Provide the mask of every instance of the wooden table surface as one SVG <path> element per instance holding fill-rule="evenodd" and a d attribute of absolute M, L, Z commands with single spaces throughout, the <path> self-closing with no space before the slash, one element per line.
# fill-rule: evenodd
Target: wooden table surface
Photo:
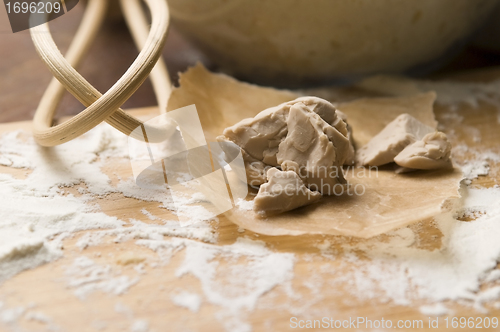
<path fill-rule="evenodd" d="M 180 288 L 203 294 L 199 280 L 189 274 L 179 279 L 174 273 L 184 258 L 182 251 L 173 255 L 168 265 L 154 268 L 147 265 L 140 281 L 119 297 L 102 292 L 94 292 L 85 300 L 78 299 L 63 279 L 66 268 L 72 264 L 75 258 L 84 255 L 93 259 L 100 264 L 106 264 L 126 275 L 137 275 L 134 264 L 123 264 L 123 257 L 129 255 L 147 263 L 159 262 L 157 254 L 130 241 L 115 243 L 110 240 L 83 250 L 76 246 L 79 235 L 64 241 L 64 257 L 56 261 L 22 273 L 0 285 L 0 300 L 9 308 L 26 307 L 35 302 L 35 309 L 46 314 L 62 331 L 129 331 L 134 320 L 145 319 L 153 331 L 222 331 L 222 323 L 214 318 L 220 308 L 204 301 L 199 312 L 195 313 L 175 305 L 170 300 L 170 295 Z M 0 56 L 0 121 L 29 120 L 51 75 L 37 57 L 27 32 L 11 35 L 4 12 L 0 9 Z M 218 245 L 227 245 L 244 236 L 264 241 L 275 252 L 292 253 L 297 257 L 293 280 L 294 290 L 300 297 L 294 302 L 287 294 L 287 290 L 279 285 L 263 296 L 266 300 L 281 299 L 299 307 L 310 291 L 301 281 L 307 279 L 312 272 L 327 264 L 332 267 L 350 263 L 341 258 L 327 259 L 321 255 L 316 245 L 327 239 L 336 246 L 347 243 L 355 245 L 363 240 L 331 236 L 269 237 L 247 232 L 239 233 L 237 226 L 220 217 L 220 224 L 213 229 L 218 235 Z M 81 72 L 100 90 L 106 90 L 134 58 L 136 52 L 123 24 L 117 22 L 106 24 Z M 405 306 L 371 300 L 345 300 L 351 297 L 349 289 L 324 289 L 322 298 L 312 305 L 316 308 L 331 308 L 337 317 L 364 316 L 373 319 L 428 319 L 417 310 L 424 301 Z M 456 140 L 477 148 L 493 148 L 500 140 L 500 133 L 497 129 L 497 109 L 483 103 L 479 112 L 463 105 L 457 112 L 465 118 L 463 124 L 478 129 L 482 135 L 482 142 L 474 142 L 456 126 Z M 154 214 L 166 214 L 157 205 L 114 194 L 96 201 L 107 215 L 138 219 L 149 222 L 140 209 L 146 208 Z M 247 313 L 247 318 L 252 324 L 255 331 L 288 330 L 291 313 L 278 307 L 257 306 L 255 310 Z M 440 232 L 429 219 L 411 227 L 419 238 L 419 247 L 430 249 L 440 247 Z M 193 57 L 178 59 L 179 54 L 194 54 L 175 32 L 169 43 L 178 55 L 165 52 L 171 68 L 182 68 L 193 61 Z M 53 24 L 54 36 L 63 49 L 68 43 L 78 21 L 66 15 Z M 481 65 L 495 63 L 497 57 L 484 56 L 474 51 L 469 51 L 441 74 L 452 72 L 458 65 L 468 69 L 470 62 Z M 148 82 L 124 107 L 155 105 L 155 101 Z M 474 181 L 473 185 L 490 187 L 500 183 L 499 165 L 492 165 L 491 175 Z M 21 321 L 15 331 L 41 331 L 51 326 L 35 319 Z M 462 80 L 483 80 L 500 77 L 500 70 L 460 76 Z M 457 303 L 446 303 L 455 311 L 454 316 L 479 316 L 483 315 Z M 73 114 L 82 109 L 69 95 L 61 106 L 61 114 Z M 0 125 L 0 132 L 22 128 L 30 130 L 30 122 L 16 122 Z M 436 115 L 448 130 L 453 124 L 446 121 L 446 108 L 436 107 Z M 0 166 L 0 172 L 22 177 L 24 171 Z M 130 169 L 113 163 L 108 169 L 116 168 L 121 175 L 130 175 Z M 500 317 L 500 310 L 491 308 L 489 316 Z M 77 8 L 71 15 L 79 18 L 83 9 Z M 10 331 L 11 327 L 2 324 L 0 319 L 0 330 Z M 150 113 L 153 109 L 143 109 L 139 113 Z M 221 269 L 229 262 L 221 261 Z M 105 67 L 106 75 L 102 74 Z"/>
<path fill-rule="evenodd" d="M 37 331 L 56 326 L 65 331 L 128 331 L 136 319 L 147 320 L 151 331 L 222 331 L 222 321 L 215 318 L 222 308 L 204 301 L 199 312 L 195 313 L 171 303 L 170 297 L 181 289 L 203 294 L 203 286 L 198 279 L 189 274 L 180 278 L 174 273 L 184 260 L 184 250 L 174 254 L 167 265 L 160 265 L 161 259 L 157 253 L 136 244 L 135 239 L 115 244 L 112 237 L 106 238 L 101 244 L 82 249 L 75 244 L 85 232 L 81 233 L 64 241 L 64 257 L 56 261 L 31 270 L 25 271 L 0 285 L 0 299 L 7 308 L 29 307 L 33 302 L 33 310 L 41 312 L 51 318 L 51 324 L 37 320 L 20 319 L 14 329 L 0 320 L 0 330 L 11 331 Z M 339 250 L 346 244 L 353 246 L 369 241 L 384 241 L 384 235 L 368 240 L 364 240 L 334 236 L 263 236 L 247 231 L 241 233 L 236 226 L 221 216 L 219 223 L 213 230 L 218 236 L 217 245 L 228 245 L 243 237 L 264 241 L 267 247 L 278 253 L 293 253 L 296 259 L 292 284 L 297 299 L 290 298 L 287 289 L 278 285 L 262 296 L 258 303 L 266 303 L 245 314 L 245 319 L 251 323 L 255 331 L 281 331 L 290 330 L 290 311 L 268 306 L 272 301 L 298 307 L 312 295 L 304 281 L 326 266 L 333 271 L 342 266 L 336 273 L 355 267 L 345 256 L 327 257 L 321 255 L 318 244 L 326 240 L 332 244 L 332 249 Z M 428 320 L 418 309 L 426 301 L 416 301 L 407 307 L 389 302 L 380 302 L 375 299 L 368 300 L 352 299 L 352 290 L 338 286 L 324 286 L 320 298 L 316 295 L 310 310 L 329 309 L 337 318 L 366 317 L 370 319 L 415 320 Z M 138 262 L 146 263 L 139 282 L 133 286 L 124 294 L 117 296 L 99 291 L 92 292 L 85 300 L 78 299 L 73 288 L 69 287 L 65 274 L 76 258 L 83 256 L 91 258 L 97 263 L 132 277 L 139 275 L 134 268 Z M 464 106 L 458 110 L 458 115 L 464 117 L 462 124 L 458 127 L 446 121 L 447 107 L 435 107 L 437 117 L 447 130 L 455 129 L 455 144 L 460 142 L 474 148 L 495 148 L 500 138 L 500 133 L 497 129 L 497 108 L 482 104 L 479 110 Z M 159 208 L 157 203 L 145 202 L 118 194 L 114 194 L 94 200 L 106 214 L 127 220 L 132 218 L 147 222 L 152 222 L 140 211 L 145 208 L 153 214 L 166 219 L 172 218 L 168 211 Z M 440 247 L 442 235 L 431 220 L 425 220 L 410 227 L 418 237 L 418 248 L 430 250 Z M 115 184 L 118 180 L 115 173 L 124 178 L 132 175 L 128 163 L 113 160 L 104 168 Z M 491 175 L 474 181 L 472 185 L 489 187 L 500 183 L 500 166 L 492 163 Z M 445 302 L 447 307 L 454 310 L 454 316 L 478 317 L 486 315 L 454 302 Z M 0 125 L 0 133 L 17 129 L 30 129 L 30 122 L 16 122 Z M 481 132 L 482 142 L 475 142 L 461 129 L 461 125 L 475 128 Z M 0 167 L 0 172 L 12 174 L 16 177 L 25 177 L 25 170 Z M 489 307 L 488 317 L 500 317 L 500 310 Z M 224 271 L 225 264 L 233 264 L 218 256 L 219 271 Z M 154 108 L 148 108 L 138 112 L 145 115 L 155 112 Z M 433 329 L 423 328 L 418 331 L 429 331 Z M 74 187 L 70 192 L 78 194 Z M 132 264 L 124 264 L 128 259 Z"/>

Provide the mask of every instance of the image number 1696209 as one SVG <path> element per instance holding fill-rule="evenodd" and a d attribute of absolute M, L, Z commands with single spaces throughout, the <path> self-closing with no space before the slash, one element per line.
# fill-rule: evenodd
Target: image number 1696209
<path fill-rule="evenodd" d="M 11 0 L 4 0 L 5 9 L 13 32 L 14 33 L 28 29 L 55 19 L 63 15 L 76 6 L 79 0 L 23 0 L 19 1 Z"/>

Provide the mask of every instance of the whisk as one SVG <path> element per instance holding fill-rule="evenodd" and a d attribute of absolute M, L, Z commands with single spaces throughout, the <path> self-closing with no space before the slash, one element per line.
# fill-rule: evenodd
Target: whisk
<path fill-rule="evenodd" d="M 69 141 L 83 134 L 104 121 L 125 134 L 140 140 L 145 138 L 135 129 L 141 126 L 145 130 L 143 122 L 125 112 L 120 107 L 139 88 L 149 75 L 152 82 L 160 111 L 165 112 L 172 85 L 170 81 L 167 68 L 161 57 L 161 52 L 166 40 L 169 24 L 169 12 L 166 0 L 144 0 L 151 14 L 152 20 L 150 27 L 139 0 L 119 0 L 125 19 L 136 45 L 141 51 L 136 59 L 124 74 L 106 93 L 102 94 L 96 89 L 75 69 L 80 63 L 95 37 L 106 16 L 109 0 L 89 0 L 82 21 L 65 57 L 61 54 L 52 37 L 47 22 L 30 29 L 32 40 L 40 57 L 50 70 L 54 77 L 47 88 L 36 111 L 33 121 L 33 132 L 36 142 L 43 146 L 55 146 Z M 55 112 L 62 98 L 65 88 L 87 108 L 64 123 L 53 126 Z M 165 128 L 147 128 L 149 141 L 157 136 L 160 141 L 173 129 Z"/>

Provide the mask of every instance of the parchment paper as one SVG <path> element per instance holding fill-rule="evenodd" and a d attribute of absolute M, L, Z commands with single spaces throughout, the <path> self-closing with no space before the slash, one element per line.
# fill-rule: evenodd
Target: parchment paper
<path fill-rule="evenodd" d="M 406 174 L 396 174 L 391 166 L 377 169 L 352 168 L 346 170 L 346 178 L 350 184 L 349 191 L 340 196 L 323 197 L 318 203 L 283 214 L 265 219 L 257 218 L 254 212 L 235 208 L 224 214 L 234 223 L 253 232 L 269 235 L 327 234 L 352 236 L 368 238 L 442 213 L 442 205 L 445 200 L 459 197 L 458 190 L 462 174 L 460 170 L 419 171 Z M 239 82 L 225 75 L 210 73 L 200 64 L 180 76 L 180 88 L 173 90 L 168 106 L 168 111 L 193 104 L 196 105 L 207 140 L 214 141 L 216 136 L 220 135 L 224 128 L 237 122 L 244 118 L 251 117 L 264 109 L 296 98 L 298 95 L 289 91 L 280 91 Z M 354 137 L 359 148 L 365 144 L 387 124 L 400 114 L 408 113 L 430 126 L 437 127 L 432 108 L 436 94 L 429 93 L 393 98 L 367 98 L 337 105 L 340 110 L 347 114 L 349 123 L 353 127 Z"/>

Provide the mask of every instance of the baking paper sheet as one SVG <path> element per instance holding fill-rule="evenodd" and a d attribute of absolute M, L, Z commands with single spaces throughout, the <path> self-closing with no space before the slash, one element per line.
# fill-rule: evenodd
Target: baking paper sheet
<path fill-rule="evenodd" d="M 325 234 L 354 236 L 368 238 L 442 213 L 442 205 L 446 200 L 459 197 L 458 190 L 462 174 L 460 170 L 419 171 L 406 174 L 396 174 L 390 165 L 377 169 L 354 167 L 346 169 L 346 178 L 350 184 L 342 196 L 323 197 L 318 203 L 276 216 L 264 219 L 258 218 L 253 211 L 235 208 L 224 214 L 234 223 L 253 232 L 269 235 Z M 210 73 L 200 64 L 181 75 L 180 88 L 173 90 L 168 106 L 169 111 L 193 104 L 197 107 L 202 126 L 208 141 L 213 141 L 227 127 L 247 117 L 252 117 L 266 108 L 297 98 L 298 94 L 288 91 L 283 91 L 242 83 L 224 75 Z M 399 114 L 408 113 L 430 126 L 437 127 L 432 107 L 436 94 L 430 92 L 400 97 L 378 98 L 366 98 L 336 105 L 339 109 L 347 114 L 349 123 L 353 128 L 356 145 L 360 148 Z M 312 96 L 315 91 L 309 90 Z"/>

